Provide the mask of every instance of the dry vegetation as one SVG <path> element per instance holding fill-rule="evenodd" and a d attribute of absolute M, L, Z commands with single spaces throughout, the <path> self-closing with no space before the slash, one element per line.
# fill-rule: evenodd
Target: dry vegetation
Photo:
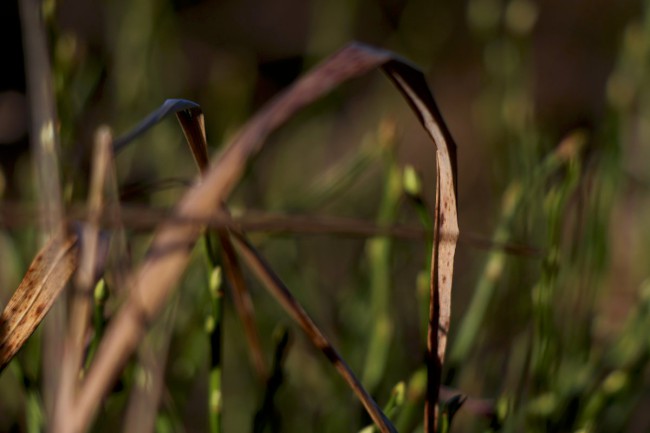
<path fill-rule="evenodd" d="M 19 1 L 30 118 L 30 152 L 3 166 L 6 179 L 0 213 L 4 312 L 0 318 L 0 431 L 133 431 L 324 431 L 440 432 L 455 431 L 645 431 L 650 425 L 647 413 L 650 303 L 647 275 L 647 179 L 641 161 L 647 160 L 650 27 L 645 4 L 612 7 L 610 20 L 595 21 L 612 28 L 611 40 L 594 40 L 593 50 L 608 55 L 583 82 L 585 92 L 598 88 L 602 99 L 586 98 L 581 113 L 574 112 L 581 91 L 558 96 L 548 89 L 564 88 L 566 76 L 544 89 L 531 66 L 551 50 L 541 42 L 553 2 L 473 0 L 454 6 L 431 6 L 422 1 L 356 3 L 356 7 L 310 2 L 291 10 L 292 18 L 311 13 L 310 28 L 297 24 L 274 36 L 263 23 L 276 23 L 277 15 L 248 14 L 245 2 L 119 2 L 94 15 L 55 2 Z M 205 43 L 213 32 L 244 38 L 253 49 Z M 356 42 L 334 50 L 353 37 L 374 41 L 419 62 L 420 67 L 389 51 Z M 236 23 L 244 18 L 259 26 L 259 36 L 237 36 Z M 106 28 L 78 30 L 83 38 L 69 29 L 80 15 Z M 203 19 L 212 13 L 232 16 L 215 31 Z M 432 77 L 446 85 L 437 104 L 428 87 Z M 448 59 L 442 74 L 423 74 L 434 59 Z M 366 23 L 379 10 L 390 30 Z M 281 38 L 307 35 L 302 51 Z M 467 55 L 443 48 L 452 36 Z M 465 23 L 461 31 L 451 25 L 460 14 Z M 439 24 L 434 30 L 423 25 L 424 17 Z M 332 30 L 326 23 L 333 18 L 342 24 Z M 109 36 L 98 44 L 97 31 Z"/>

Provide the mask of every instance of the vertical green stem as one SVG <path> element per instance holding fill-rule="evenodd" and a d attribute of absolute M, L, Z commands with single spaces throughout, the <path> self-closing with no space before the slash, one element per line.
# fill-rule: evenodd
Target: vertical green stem
<path fill-rule="evenodd" d="M 504 194 L 499 224 L 493 235 L 494 243 L 503 243 L 509 240 L 516 215 L 519 209 L 528 202 L 534 195 L 527 193 L 537 189 L 560 167 L 575 158 L 586 143 L 586 134 L 582 130 L 577 130 L 566 137 L 558 146 L 554 152 L 548 155 L 531 175 L 528 181 L 513 181 Z M 449 360 L 450 370 L 453 374 L 454 367 L 458 367 L 468 355 L 478 336 L 488 307 L 494 296 L 498 283 L 502 276 L 506 258 L 505 252 L 496 250 L 489 255 L 467 312 L 463 315 L 463 320 L 451 351 Z"/>
<path fill-rule="evenodd" d="M 452 370 L 466 358 L 477 337 L 489 304 L 494 295 L 498 282 L 502 275 L 506 258 L 505 251 L 498 249 L 490 253 L 475 292 L 460 327 L 449 357 L 449 364 Z M 504 194 L 501 213 L 500 222 L 493 236 L 493 240 L 496 244 L 505 242 L 510 238 L 511 226 L 515 213 L 520 203 L 523 191 L 520 182 L 513 182 Z"/>
<path fill-rule="evenodd" d="M 408 382 L 405 394 L 405 399 L 399 414 L 395 422 L 396 429 L 400 432 L 410 432 L 414 430 L 418 423 L 421 423 L 421 415 L 423 408 L 426 391 L 427 381 L 427 374 L 426 367 L 422 367 L 414 372 Z"/>
<path fill-rule="evenodd" d="M 431 276 L 430 269 L 430 265 L 432 260 L 433 244 L 433 225 L 432 212 L 428 207 L 423 195 L 421 179 L 413 166 L 409 165 L 405 167 L 403 174 L 403 187 L 404 191 L 414 207 L 422 226 L 426 231 L 426 255 L 423 268 L 418 274 L 416 278 L 416 298 L 417 300 L 420 328 L 424 335 L 428 333 L 429 317 L 430 281 Z"/>
<path fill-rule="evenodd" d="M 391 277 L 391 255 L 392 241 L 386 237 L 374 237 L 367 242 L 366 248 L 370 271 L 371 309 L 373 328 L 371 332 L 370 342 L 364 367 L 362 381 L 368 389 L 372 390 L 379 382 L 383 376 L 386 365 L 392 337 L 393 327 L 389 313 Z M 401 170 L 391 158 L 384 194 L 377 221 L 381 225 L 388 224 L 394 221 L 398 201 L 401 194 Z"/>
<path fill-rule="evenodd" d="M 221 270 L 220 266 L 213 267 L 210 275 L 209 288 L 211 303 L 211 309 L 207 319 L 206 328 L 209 335 L 211 355 L 210 361 L 209 384 L 209 424 L 211 433 L 217 433 L 221 432 L 222 401 L 222 363 L 221 355 L 222 329 L 223 292 Z"/>
<path fill-rule="evenodd" d="M 29 433 L 39 433 L 43 431 L 44 418 L 42 405 L 37 391 L 32 389 L 27 392 L 26 401 L 26 431 Z"/>
<path fill-rule="evenodd" d="M 103 335 L 106 324 L 106 320 L 104 316 L 104 309 L 109 293 L 108 287 L 104 279 L 102 277 L 95 286 L 94 293 L 93 325 L 94 331 L 93 336 L 86 359 L 85 368 L 87 369 L 92 361 Z"/>
<path fill-rule="evenodd" d="M 554 315 L 560 266 L 563 260 L 562 253 L 562 237 L 563 223 L 568 199 L 577 185 L 579 179 L 580 169 L 578 161 L 571 161 L 567 166 L 567 172 L 564 181 L 547 194 L 545 208 L 547 219 L 547 229 L 548 247 L 546 256 L 543 263 L 543 272 L 540 280 L 533 290 L 533 312 L 536 323 L 537 336 L 534 340 L 533 365 L 533 376 L 544 388 L 548 388 L 553 382 L 553 375 L 548 373 L 555 371 L 558 364 L 562 341 L 561 332 L 554 323 Z"/>

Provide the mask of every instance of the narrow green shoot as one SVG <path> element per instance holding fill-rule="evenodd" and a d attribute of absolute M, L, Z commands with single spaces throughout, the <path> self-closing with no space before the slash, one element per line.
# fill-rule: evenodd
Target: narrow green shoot
<path fill-rule="evenodd" d="M 210 433 L 221 433 L 222 401 L 222 364 L 221 353 L 222 333 L 223 293 L 221 268 L 217 266 L 213 268 L 210 274 L 209 286 L 209 290 L 211 302 L 211 307 L 207 318 L 205 327 L 210 339 L 210 351 L 209 394 L 208 403 Z"/>
<path fill-rule="evenodd" d="M 558 146 L 537 168 L 528 182 L 513 181 L 503 195 L 501 211 L 499 222 L 493 236 L 494 243 L 499 244 L 507 242 L 512 235 L 512 226 L 517 213 L 530 199 L 530 195 L 523 193 L 539 187 L 559 168 L 576 157 L 586 142 L 586 134 L 582 131 L 576 131 L 565 138 Z M 497 286 L 503 275 L 507 255 L 499 248 L 489 254 L 481 276 L 467 311 L 464 315 L 450 354 L 450 364 L 452 371 L 460 365 L 467 357 L 478 337 L 489 305 L 494 296 Z"/>
<path fill-rule="evenodd" d="M 26 423 L 26 429 L 27 433 L 42 433 L 44 426 L 44 421 L 43 406 L 38 392 L 33 389 L 27 390 L 25 415 Z"/>
<path fill-rule="evenodd" d="M 97 283 L 94 289 L 93 295 L 94 301 L 93 313 L 92 317 L 94 330 L 93 335 L 86 358 L 85 365 L 85 369 L 87 369 L 94 358 L 98 346 L 103 336 L 106 325 L 106 320 L 104 316 L 104 311 L 106 303 L 109 297 L 109 288 L 104 278 L 101 278 Z"/>
<path fill-rule="evenodd" d="M 393 333 L 393 324 L 390 315 L 390 301 L 392 277 L 391 268 L 391 258 L 392 238 L 383 236 L 369 239 L 366 244 L 366 256 L 369 264 L 370 282 L 370 301 L 371 321 L 374 325 L 370 334 L 370 341 L 367 353 L 362 377 L 362 381 L 368 389 L 372 390 L 377 386 L 384 375 Z M 387 150 L 388 171 L 382 200 L 380 206 L 377 221 L 379 226 L 394 224 L 402 189 L 401 182 L 401 171 L 397 164 L 391 144 L 394 140 L 394 132 L 388 132 L 379 137 L 381 147 Z"/>
<path fill-rule="evenodd" d="M 396 429 L 400 432 L 405 433 L 413 431 L 418 424 L 421 424 L 421 414 L 426 391 L 427 381 L 427 372 L 425 366 L 414 372 L 408 382 L 405 393 L 405 399 L 401 409 L 395 421 Z"/>
<path fill-rule="evenodd" d="M 395 385 L 392 390 L 389 400 L 384 407 L 383 411 L 389 419 L 394 419 L 399 413 L 405 401 L 406 389 L 406 384 L 402 381 Z M 378 431 L 376 426 L 372 424 L 362 429 L 359 433 L 374 433 Z"/>
<path fill-rule="evenodd" d="M 429 303 L 428 301 L 431 278 L 429 267 L 432 259 L 431 254 L 433 250 L 433 221 L 431 217 L 431 213 L 425 201 L 423 194 L 421 178 L 413 166 L 408 165 L 404 168 L 402 182 L 404 191 L 412 203 L 415 209 L 421 224 L 426 233 L 426 257 L 423 270 L 419 272 L 416 278 L 416 296 L 421 327 L 423 333 L 426 333 L 429 321 Z"/>

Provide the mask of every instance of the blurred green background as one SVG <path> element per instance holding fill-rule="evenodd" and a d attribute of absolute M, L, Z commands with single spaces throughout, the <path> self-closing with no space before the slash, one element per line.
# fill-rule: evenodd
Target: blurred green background
<path fill-rule="evenodd" d="M 458 146 L 460 242 L 456 258 L 451 335 L 444 384 L 475 398 L 484 398 L 497 413 L 486 420 L 467 402 L 455 417 L 452 431 L 649 432 L 650 374 L 647 361 L 650 354 L 649 206 L 650 116 L 650 3 L 642 1 L 478 0 L 285 0 L 45 1 L 44 10 L 49 33 L 60 128 L 64 185 L 70 203 L 84 201 L 93 133 L 102 124 L 110 125 L 118 137 L 169 97 L 191 99 L 203 106 L 211 152 L 216 152 L 257 109 L 310 68 L 353 39 L 395 51 L 422 67 Z M 281 127 L 252 164 L 228 204 L 236 215 L 264 212 L 352 217 L 385 224 L 424 225 L 422 209 L 432 210 L 435 197 L 435 157 L 430 143 L 405 102 L 379 72 L 346 84 Z M 421 431 L 421 386 L 428 291 L 427 241 L 323 235 L 253 234 L 255 243 L 382 406 L 397 383 L 406 382 L 406 400 L 392 417 L 402 432 Z M 284 379 L 275 401 L 279 431 L 357 432 L 370 421 L 327 360 L 313 347 L 270 296 L 248 275 L 266 362 L 270 364 L 278 330 L 288 326 L 292 338 L 284 364 Z M 207 431 L 209 340 L 204 330 L 209 301 L 205 264 L 199 248 L 173 301 L 173 328 L 156 432 Z M 124 205 L 172 206 L 197 174 L 177 123 L 168 119 L 116 158 Z M 27 108 L 16 2 L 5 1 L 0 17 L 13 36 L 2 41 L 6 54 L 0 90 L 0 151 L 3 206 L 35 202 L 26 134 Z M 226 301 L 224 331 L 223 432 L 250 431 L 266 390 L 251 366 L 242 328 L 230 301 Z M 0 431 L 40 431 L 38 335 L 0 378 Z M 0 237 L 0 300 L 6 302 L 38 248 L 35 225 L 5 221 Z M 103 409 L 94 431 L 120 430 L 129 390 L 140 382 L 135 360 Z M 152 233 L 128 229 L 131 265 L 138 265 Z M 410 166 L 421 180 L 422 190 L 409 196 L 402 181 Z M 526 248 L 499 249 L 505 243 Z"/>

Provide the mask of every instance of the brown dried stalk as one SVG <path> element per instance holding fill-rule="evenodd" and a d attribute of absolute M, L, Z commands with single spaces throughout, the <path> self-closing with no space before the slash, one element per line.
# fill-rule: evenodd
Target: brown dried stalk
<path fill-rule="evenodd" d="M 117 206 L 107 205 L 101 221 L 102 227 L 108 229 L 122 228 L 122 224 L 136 232 L 141 231 L 148 232 L 164 221 L 171 223 L 204 225 L 208 228 L 232 228 L 249 233 L 261 233 L 269 235 L 330 235 L 366 238 L 376 236 L 383 236 L 416 241 L 426 239 L 427 230 L 417 225 L 406 224 L 379 225 L 374 221 L 356 218 L 322 215 L 300 215 L 254 211 L 248 211 L 242 215 L 231 215 L 216 213 L 205 219 L 174 217 L 168 208 L 155 208 L 129 204 Z M 458 243 L 480 250 L 500 250 L 507 254 L 520 257 L 541 259 L 544 255 L 544 251 L 538 247 L 515 242 L 497 242 L 481 234 L 464 231 L 458 238 Z M 0 227 L 7 228 L 26 227 L 38 220 L 39 212 L 28 206 L 10 202 L 2 202 L 0 206 Z M 65 210 L 69 221 L 85 220 L 89 217 L 85 206 L 73 205 Z M 119 210 L 120 218 L 113 216 Z"/>
<path fill-rule="evenodd" d="M 63 433 L 66 429 L 66 424 L 74 410 L 74 400 L 77 390 L 80 370 L 83 362 L 84 348 L 84 338 L 87 332 L 93 305 L 93 288 L 95 283 L 100 239 L 99 224 L 104 205 L 104 188 L 108 178 L 113 174 L 112 136 L 110 130 L 106 127 L 102 127 L 97 131 L 95 139 L 93 166 L 88 199 L 88 222 L 82 227 L 81 252 L 79 266 L 74 283 L 75 291 L 71 304 L 67 335 L 65 340 L 56 407 L 54 412 L 53 431 Z"/>
<path fill-rule="evenodd" d="M 249 349 L 252 364 L 260 380 L 266 380 L 267 370 L 262 351 L 259 334 L 255 325 L 254 316 L 254 309 L 251 297 L 246 285 L 241 269 L 226 227 L 218 227 L 217 232 L 223 253 L 223 265 L 227 279 L 232 289 L 232 295 L 237 314 L 242 322 Z M 183 130 L 186 139 L 201 175 L 205 175 L 208 168 L 209 156 L 204 116 L 200 108 L 196 107 L 190 109 L 178 111 L 176 115 Z M 223 212 L 218 212 L 218 215 L 229 215 L 224 205 Z"/>
<path fill-rule="evenodd" d="M 243 234 L 233 231 L 232 234 L 242 255 L 252 270 L 281 305 L 301 327 L 313 343 L 328 359 L 332 363 L 360 400 L 381 432 L 386 433 L 396 433 L 397 431 L 381 410 L 377 404 L 363 387 L 350 368 L 325 336 L 320 330 L 277 275 L 250 243 Z"/>
<path fill-rule="evenodd" d="M 30 136 L 37 196 L 40 204 L 45 211 L 45 218 L 42 225 L 41 242 L 51 239 L 61 241 L 66 239 L 58 235 L 63 232 L 63 204 L 60 186 L 59 161 L 58 124 L 55 103 L 46 28 L 43 17 L 43 9 L 41 0 L 19 0 L 22 33 L 25 52 L 25 66 L 27 78 L 27 87 L 30 103 Z M 60 367 L 65 325 L 65 302 L 60 302 L 54 312 L 50 315 L 44 330 L 42 363 L 43 381 L 43 391 L 46 413 L 50 416 L 53 411 Z"/>
<path fill-rule="evenodd" d="M 252 365 L 261 380 L 266 380 L 268 373 L 266 363 L 264 359 L 259 334 L 255 325 L 254 316 L 254 308 L 250 294 L 247 288 L 239 262 L 233 246 L 227 231 L 223 229 L 219 231 L 219 239 L 222 246 L 223 256 L 223 263 L 226 276 L 230 284 L 233 289 L 232 293 L 233 301 L 239 317 L 242 322 L 250 353 Z"/>

